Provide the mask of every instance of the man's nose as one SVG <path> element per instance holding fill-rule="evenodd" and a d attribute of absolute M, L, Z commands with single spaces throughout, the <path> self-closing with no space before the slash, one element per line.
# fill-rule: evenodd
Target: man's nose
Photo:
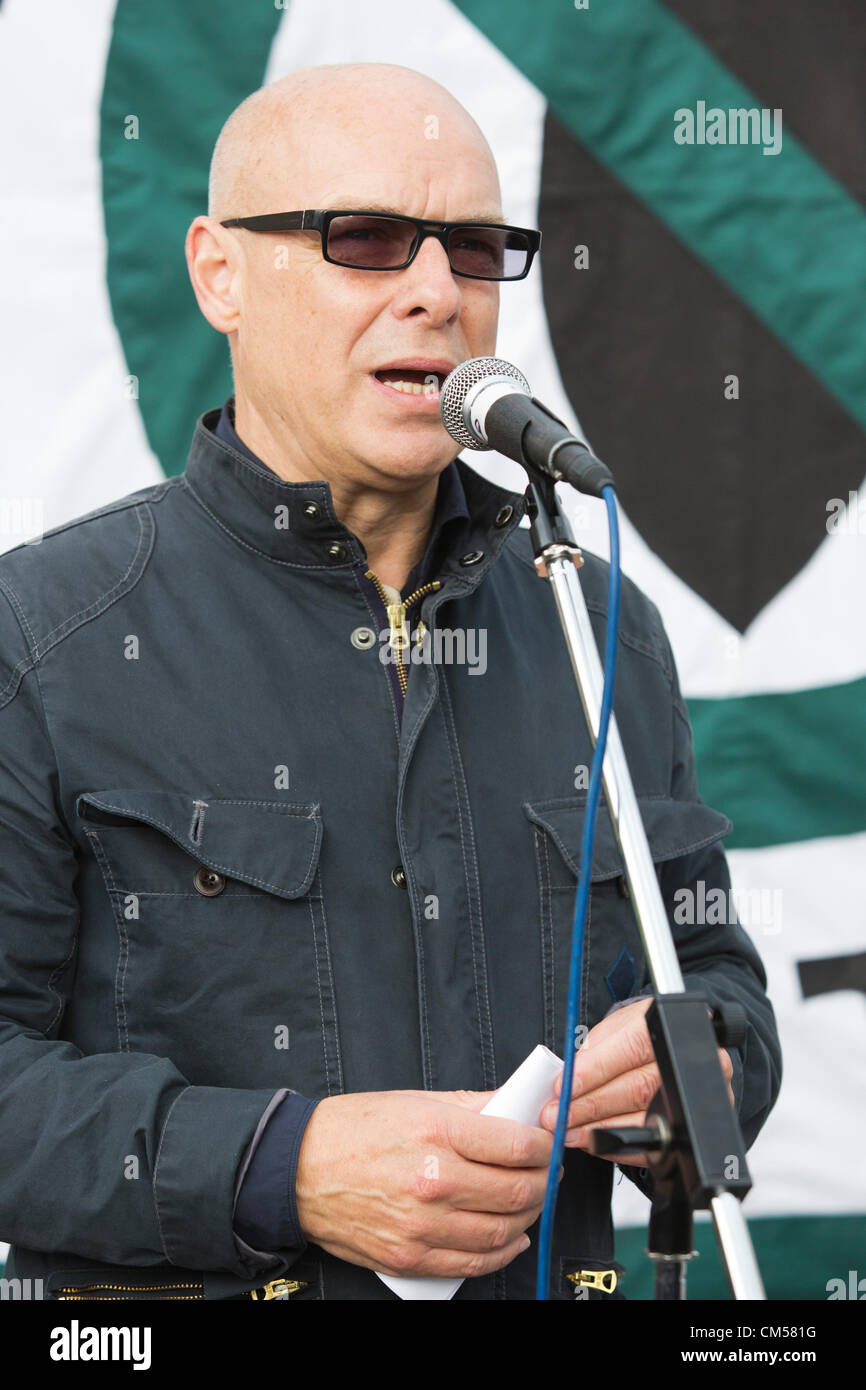
<path fill-rule="evenodd" d="M 399 283 L 394 299 L 395 312 L 406 314 L 422 311 L 439 321 L 446 321 L 459 312 L 462 302 L 462 291 L 459 278 L 453 274 L 445 247 L 435 236 L 425 236 L 411 264 L 398 274 Z"/>

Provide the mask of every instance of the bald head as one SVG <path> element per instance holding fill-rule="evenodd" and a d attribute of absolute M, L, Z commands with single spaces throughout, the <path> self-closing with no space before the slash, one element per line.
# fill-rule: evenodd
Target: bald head
<path fill-rule="evenodd" d="M 253 93 L 229 116 L 215 147 L 210 171 L 209 214 L 196 217 L 187 232 L 186 255 L 198 303 L 211 324 L 230 339 L 238 435 L 261 459 L 278 460 L 284 477 L 327 479 L 337 490 L 416 491 L 431 504 L 437 476 L 457 451 L 440 420 L 437 384 L 457 363 L 495 351 L 499 281 L 453 271 L 447 247 L 435 232 L 416 239 L 408 264 L 378 270 L 327 257 L 319 229 L 223 228 L 222 221 L 311 209 L 381 211 L 432 224 L 504 221 L 496 165 L 484 136 L 465 108 L 437 82 L 403 66 L 375 63 L 325 66 L 302 69 Z"/>
<path fill-rule="evenodd" d="M 394 141 L 425 146 L 424 153 L 429 156 L 434 141 L 444 160 L 457 158 L 475 160 L 484 167 L 485 183 L 492 177 L 498 191 L 494 157 L 480 129 L 464 107 L 441 84 L 409 68 L 393 64 L 349 63 L 304 68 L 250 94 L 228 118 L 216 142 L 210 167 L 208 213 L 217 220 L 322 205 L 310 199 L 314 188 L 327 181 L 329 151 L 354 146 L 367 169 L 386 156 Z"/>

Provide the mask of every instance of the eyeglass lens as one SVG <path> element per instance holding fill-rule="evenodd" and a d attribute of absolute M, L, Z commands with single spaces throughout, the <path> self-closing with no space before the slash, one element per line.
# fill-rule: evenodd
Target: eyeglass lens
<path fill-rule="evenodd" d="M 359 268 L 395 268 L 404 264 L 408 258 L 418 230 L 412 223 L 393 218 L 353 215 L 333 218 L 329 228 L 327 246 L 328 255 L 343 265 Z M 468 275 L 499 279 L 517 278 L 525 271 L 529 251 L 527 238 L 520 233 L 468 224 L 451 230 L 448 237 L 448 256 L 453 270 Z"/>

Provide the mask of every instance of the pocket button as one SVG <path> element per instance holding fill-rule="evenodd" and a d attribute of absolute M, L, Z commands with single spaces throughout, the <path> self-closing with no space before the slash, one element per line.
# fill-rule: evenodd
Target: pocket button
<path fill-rule="evenodd" d="M 208 897 L 212 897 L 221 893 L 227 884 L 224 876 L 204 866 L 199 866 L 194 875 L 194 886 L 201 895 Z"/>

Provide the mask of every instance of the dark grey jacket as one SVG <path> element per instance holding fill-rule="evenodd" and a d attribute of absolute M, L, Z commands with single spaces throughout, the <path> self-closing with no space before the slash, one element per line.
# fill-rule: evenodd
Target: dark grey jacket
<path fill-rule="evenodd" d="M 6 1275 L 44 1280 L 44 1292 L 115 1285 L 114 1296 L 221 1298 L 262 1286 L 287 1272 L 301 1298 L 393 1298 L 373 1274 L 308 1245 L 303 1252 L 254 1251 L 233 1234 L 233 1200 L 240 1165 L 270 1100 L 286 1086 L 310 1097 L 389 1088 L 486 1089 L 499 1085 L 540 1040 L 561 1052 L 567 968 L 585 792 L 574 786 L 592 757 L 549 587 L 535 575 L 520 495 L 494 487 L 458 460 L 473 522 L 417 611 L 429 634 L 450 630 L 438 660 L 412 664 L 401 722 L 378 636 L 380 621 L 357 577 L 364 549 L 335 516 L 327 483 L 287 483 L 214 437 L 215 410 L 198 421 L 185 474 L 143 489 L 0 557 L 0 1233 L 14 1244 Z M 665 896 L 703 879 L 708 888 L 729 884 L 721 843 L 730 823 L 698 799 L 690 731 L 667 639 L 655 606 L 624 581 L 616 712 Z M 728 925 L 675 928 L 687 984 L 746 1005 L 751 1027 L 735 1060 L 734 1087 L 747 1143 L 753 1140 L 778 1094 L 781 1056 L 761 961 L 744 930 Z M 598 823 L 582 1019 L 589 1026 L 647 983 L 642 950 L 606 812 Z M 570 1150 L 559 1198 L 552 1296 L 573 1297 L 569 1272 L 612 1267 L 611 1164 Z M 464 1283 L 457 1299 L 533 1298 L 535 1246 L 501 1274 Z M 607 566 L 589 554 L 580 576 L 598 639 L 603 637 Z M 468 629 L 470 661 L 449 662 Z"/>

